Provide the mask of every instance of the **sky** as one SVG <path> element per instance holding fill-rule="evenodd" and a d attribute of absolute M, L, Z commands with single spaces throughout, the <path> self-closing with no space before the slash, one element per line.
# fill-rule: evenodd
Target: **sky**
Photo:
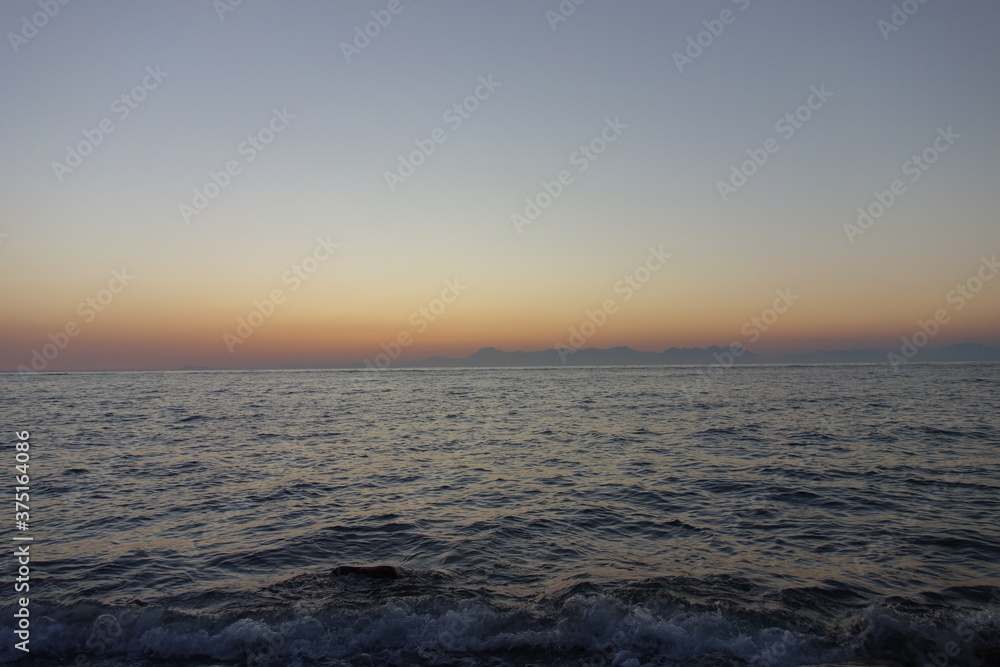
<path fill-rule="evenodd" d="M 374 0 L 365 2 L 189 0 L 175 2 L 10 0 L 0 5 L 0 147 L 0 371 L 282 367 L 467 355 L 484 346 L 515 350 L 628 345 L 641 350 L 738 344 L 762 355 L 870 347 L 891 350 L 923 330 L 926 344 L 998 343 L 1000 211 L 1000 85 L 1000 6 L 994 0 L 680 1 Z"/>

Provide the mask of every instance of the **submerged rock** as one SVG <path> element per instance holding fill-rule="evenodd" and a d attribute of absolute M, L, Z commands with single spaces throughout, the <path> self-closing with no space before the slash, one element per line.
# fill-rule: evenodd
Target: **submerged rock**
<path fill-rule="evenodd" d="M 354 574 L 370 578 L 381 579 L 392 579 L 399 578 L 402 574 L 402 568 L 392 565 L 378 565 L 374 566 L 338 566 L 331 571 L 331 576 L 344 576 L 350 574 Z"/>

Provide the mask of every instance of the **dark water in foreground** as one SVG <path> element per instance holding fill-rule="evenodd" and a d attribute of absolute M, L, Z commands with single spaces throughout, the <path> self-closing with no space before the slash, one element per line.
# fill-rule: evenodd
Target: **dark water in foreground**
<path fill-rule="evenodd" d="M 884 366 L 735 367 L 703 383 L 696 368 L 657 368 L 143 373 L 0 375 L 0 401 L 6 438 L 15 430 L 31 431 L 32 664 L 227 665 L 801 665 L 852 659 L 889 659 L 905 665 L 998 665 L 1000 657 L 1000 365 L 996 364 L 912 365 L 895 374 Z M 333 566 L 382 563 L 401 564 L 405 576 L 395 580 L 329 576 Z M 9 621 L 3 623 L 1 660 L 18 658 Z M 11 582 L 16 565 L 7 557 L 5 576 Z"/>

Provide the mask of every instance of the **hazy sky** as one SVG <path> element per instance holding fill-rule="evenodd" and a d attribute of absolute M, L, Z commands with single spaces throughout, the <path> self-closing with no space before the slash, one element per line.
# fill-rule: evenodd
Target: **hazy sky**
<path fill-rule="evenodd" d="M 534 350 L 565 342 L 592 315 L 584 346 L 626 345 L 647 350 L 740 342 L 758 353 L 896 345 L 937 313 L 942 316 L 932 346 L 961 341 L 998 342 L 1000 285 L 992 259 L 1000 250 L 1000 131 L 1000 5 L 993 0 L 679 1 L 376 1 L 354 2 L 219 0 L 73 2 L 10 0 L 0 5 L 0 117 L 3 121 L 0 173 L 0 371 L 34 363 L 46 369 L 253 367 L 361 361 L 389 348 L 410 359 L 436 354 L 465 355 L 482 346 Z M 859 225 L 859 206 L 874 214 Z"/>

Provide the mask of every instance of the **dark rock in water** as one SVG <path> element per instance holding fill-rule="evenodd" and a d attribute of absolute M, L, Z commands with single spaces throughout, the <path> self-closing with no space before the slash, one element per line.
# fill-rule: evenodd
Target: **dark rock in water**
<path fill-rule="evenodd" d="M 805 667 L 903 667 L 899 662 L 877 660 L 873 661 L 863 660 L 861 661 L 853 661 L 845 662 L 827 663 L 808 665 Z"/>
<path fill-rule="evenodd" d="M 339 566 L 333 569 L 331 573 L 332 576 L 342 576 L 350 574 L 355 574 L 369 578 L 382 579 L 394 579 L 402 576 L 402 568 L 392 565 L 378 565 L 376 566 Z"/>

